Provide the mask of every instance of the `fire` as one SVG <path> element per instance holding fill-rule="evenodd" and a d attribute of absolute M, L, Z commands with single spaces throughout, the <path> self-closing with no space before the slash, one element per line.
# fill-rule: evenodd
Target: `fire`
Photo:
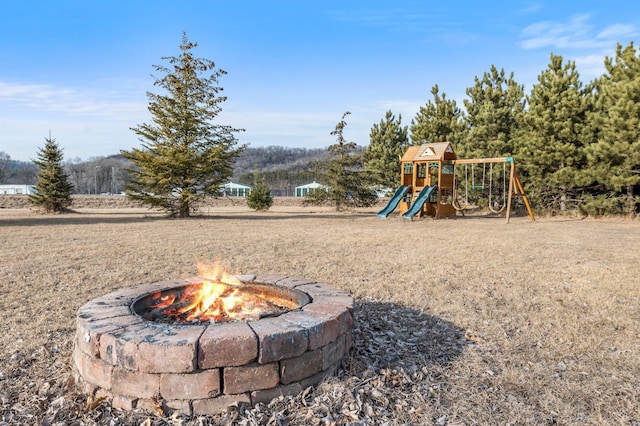
<path fill-rule="evenodd" d="M 256 320 L 264 316 L 280 313 L 289 308 L 286 301 L 280 301 L 266 300 L 260 292 L 251 291 L 251 284 L 245 284 L 225 271 L 218 262 L 212 265 L 197 262 L 198 278 L 189 285 L 178 290 L 159 292 L 152 296 L 153 302 L 149 307 L 153 312 L 154 317 L 169 319 L 184 323 L 203 321 L 210 321 L 214 322 L 239 320 L 244 321 Z"/>
<path fill-rule="evenodd" d="M 205 262 L 199 261 L 196 264 L 199 278 L 200 277 L 217 282 L 228 284 L 241 286 L 243 283 L 235 277 L 228 274 L 224 268 L 220 265 L 220 261 L 218 260 L 212 265 Z"/>

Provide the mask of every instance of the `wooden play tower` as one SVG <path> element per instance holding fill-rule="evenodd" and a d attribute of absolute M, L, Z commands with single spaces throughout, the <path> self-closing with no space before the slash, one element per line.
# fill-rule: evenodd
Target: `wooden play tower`
<path fill-rule="evenodd" d="M 457 190 L 456 169 L 457 165 L 481 165 L 502 163 L 504 171 L 504 196 L 505 200 L 501 210 L 493 213 L 501 213 L 506 209 L 506 221 L 509 222 L 511 210 L 512 195 L 522 196 L 531 220 L 535 220 L 528 201 L 515 169 L 515 165 L 512 157 L 469 159 L 457 159 L 452 146 L 450 142 L 424 144 L 417 146 L 410 146 L 401 158 L 400 185 L 385 208 L 378 213 L 378 218 L 385 218 L 398 207 L 402 219 L 411 220 L 415 217 L 430 216 L 436 218 L 444 218 L 454 216 L 459 212 L 464 215 L 463 209 L 459 207 Z M 506 187 L 506 171 L 509 166 L 508 191 Z M 469 183 L 465 182 L 466 189 Z"/>

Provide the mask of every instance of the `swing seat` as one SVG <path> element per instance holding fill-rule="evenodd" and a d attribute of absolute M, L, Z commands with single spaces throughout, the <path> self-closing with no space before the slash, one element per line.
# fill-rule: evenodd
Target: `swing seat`
<path fill-rule="evenodd" d="M 463 215 L 464 217 L 464 211 L 468 206 L 467 204 L 463 205 L 460 204 L 459 200 L 455 199 L 454 199 L 452 203 L 452 205 L 456 211 L 460 211 Z"/>

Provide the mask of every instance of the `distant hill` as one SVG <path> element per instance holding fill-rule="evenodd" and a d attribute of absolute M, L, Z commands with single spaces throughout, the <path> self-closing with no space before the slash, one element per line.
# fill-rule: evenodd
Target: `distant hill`
<path fill-rule="evenodd" d="M 252 185 L 254 181 L 253 171 L 256 166 L 261 177 L 263 177 L 272 194 L 276 196 L 293 196 L 296 186 L 307 184 L 319 180 L 316 164 L 328 158 L 330 154 L 328 149 L 291 148 L 275 146 L 260 148 L 247 148 L 239 157 L 235 164 L 233 181 L 244 184 Z M 364 147 L 357 147 L 356 152 L 362 153 Z"/>
<path fill-rule="evenodd" d="M 246 148 L 239 156 L 235 164 L 233 177 L 236 180 L 244 175 L 253 173 L 255 166 L 260 173 L 280 171 L 295 172 L 307 170 L 312 163 L 328 158 L 329 152 L 325 149 L 293 148 L 278 146 L 267 146 L 269 147 Z"/>
<path fill-rule="evenodd" d="M 38 168 L 33 162 L 27 161 L 12 160 L 7 156 L 0 156 L 0 184 L 25 184 L 32 185 L 36 184 Z"/>

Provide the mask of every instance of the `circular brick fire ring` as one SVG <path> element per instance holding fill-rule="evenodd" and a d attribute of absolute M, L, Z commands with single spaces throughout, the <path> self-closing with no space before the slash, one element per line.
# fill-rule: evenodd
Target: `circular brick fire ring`
<path fill-rule="evenodd" d="M 350 349 L 353 320 L 353 298 L 348 294 L 324 284 L 301 278 L 265 276 L 260 277 L 243 275 L 238 277 L 241 281 L 298 290 L 308 295 L 311 301 L 301 308 L 272 317 L 246 322 L 187 324 L 165 324 L 149 321 L 132 312 L 132 306 L 141 296 L 189 284 L 183 280 L 165 281 L 123 289 L 89 301 L 78 310 L 75 344 L 73 358 L 77 382 L 91 395 L 110 399 L 113 407 L 127 410 L 137 408 L 152 410 L 160 402 L 168 409 L 191 415 L 214 414 L 235 403 L 244 402 L 254 405 L 282 395 L 294 395 L 336 373 L 340 362 Z"/>

